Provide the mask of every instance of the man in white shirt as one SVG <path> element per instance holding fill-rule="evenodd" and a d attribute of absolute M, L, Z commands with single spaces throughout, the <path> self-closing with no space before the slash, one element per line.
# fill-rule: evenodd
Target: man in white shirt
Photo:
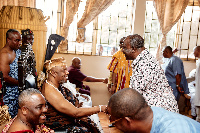
<path fill-rule="evenodd" d="M 194 56 L 199 59 L 198 60 L 196 63 L 196 76 L 195 74 L 196 87 L 194 100 L 194 104 L 196 107 L 196 112 L 197 116 L 196 119 L 199 123 L 200 121 L 200 46 L 196 46 L 194 49 Z"/>

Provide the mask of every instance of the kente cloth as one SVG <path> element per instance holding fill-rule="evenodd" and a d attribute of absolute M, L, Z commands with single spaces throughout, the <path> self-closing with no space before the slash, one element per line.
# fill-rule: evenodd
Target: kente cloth
<path fill-rule="evenodd" d="M 8 110 L 12 118 L 13 118 L 17 115 L 18 109 L 18 95 L 19 97 L 18 85 L 12 85 L 8 83 L 6 83 L 6 92 L 3 98 L 3 100 L 4 104 L 8 106 L 9 108 Z M 10 69 L 9 76 L 17 80 L 18 80 L 18 59 L 21 54 L 21 50 L 17 49 L 19 50 L 16 50 L 16 56 L 13 62 L 9 65 L 10 67 Z"/>
<path fill-rule="evenodd" d="M 76 131 L 80 130 L 82 132 L 87 132 L 98 133 L 100 132 L 95 123 L 91 121 L 92 120 L 88 117 L 84 117 L 80 119 L 76 119 L 58 111 L 48 102 L 47 101 L 48 109 L 48 110 L 46 114 L 46 120 L 45 125 L 51 128 L 51 129 L 58 130 L 67 130 L 68 132 L 71 131 L 76 130 Z M 63 95 L 65 99 L 72 103 L 75 107 L 79 107 L 80 105 L 78 99 L 73 95 L 71 91 L 63 86 L 61 86 L 60 85 L 59 90 Z M 42 89 L 46 88 L 45 87 L 44 85 Z"/>
<path fill-rule="evenodd" d="M 173 89 L 173 93 L 177 101 L 179 100 L 181 94 L 178 90 L 176 86 L 177 82 L 176 84 L 176 75 L 181 75 L 181 81 L 179 85 L 184 91 L 184 94 L 189 94 L 188 84 L 186 78 L 184 70 L 184 66 L 182 60 L 178 57 L 174 55 L 173 55 L 169 58 L 165 59 L 165 61 L 163 65 L 162 66 L 163 69 L 165 73 L 165 75 L 167 79 L 169 84 L 172 88 Z"/>
<path fill-rule="evenodd" d="M 124 88 L 128 88 L 130 83 L 130 77 L 132 73 L 132 67 L 131 69 L 132 60 L 126 60 L 126 58 L 123 52 L 122 53 L 122 49 L 121 49 L 115 53 L 112 57 L 112 59 L 107 67 L 107 68 L 109 71 L 117 74 L 116 78 L 117 86 L 116 92 Z"/>
<path fill-rule="evenodd" d="M 152 56 L 146 48 L 145 50 L 144 50 L 140 53 L 132 63 L 132 75 L 130 81 L 130 88 L 133 88 L 143 95 L 149 106 L 155 106 L 164 108 L 167 110 L 179 113 L 177 102 L 175 99 L 172 88 L 169 85 L 166 77 L 164 73 L 164 71 L 159 64 L 159 63 L 153 55 Z"/>
<path fill-rule="evenodd" d="M 158 107 L 151 107 L 151 108 L 153 112 L 153 121 L 150 133 L 199 133 L 200 131 L 200 123 L 186 116 L 180 114 L 165 110 L 165 109 Z"/>
<path fill-rule="evenodd" d="M 36 128 L 35 133 L 54 133 L 54 131 L 49 128 L 48 128 L 43 124 L 39 125 L 37 125 Z M 10 128 L 17 117 L 16 115 L 4 128 L 2 132 L 3 133 L 7 133 L 9 129 Z M 22 130 L 13 132 L 11 133 L 34 133 L 34 131 L 32 130 Z"/>

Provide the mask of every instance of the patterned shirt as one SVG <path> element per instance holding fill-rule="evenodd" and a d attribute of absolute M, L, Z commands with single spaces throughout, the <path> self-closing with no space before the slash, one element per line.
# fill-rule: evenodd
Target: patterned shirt
<path fill-rule="evenodd" d="M 174 113 L 166 110 L 162 108 L 156 107 L 151 107 L 151 108 L 153 112 L 153 121 L 151 131 L 150 133 L 199 133 L 200 131 L 200 123 L 188 117 L 184 116 L 180 114 Z"/>
<path fill-rule="evenodd" d="M 179 113 L 177 102 L 175 99 L 172 88 L 170 87 L 166 78 L 163 70 L 154 56 L 149 53 L 148 50 L 145 49 L 137 56 L 135 60 L 133 60 L 132 67 L 132 75 L 130 81 L 130 88 L 134 88 L 135 89 L 141 94 L 142 94 L 145 99 L 150 106 L 155 106 L 164 108 L 167 110 Z"/>
<path fill-rule="evenodd" d="M 109 71 L 117 74 L 116 80 L 117 78 L 117 87 L 116 92 L 124 88 L 128 88 L 130 83 L 130 77 L 132 73 L 131 65 L 132 61 L 128 60 L 126 60 L 126 58 L 121 49 L 120 50 L 116 52 L 113 56 L 111 61 L 107 67 L 108 70 L 111 70 Z"/>

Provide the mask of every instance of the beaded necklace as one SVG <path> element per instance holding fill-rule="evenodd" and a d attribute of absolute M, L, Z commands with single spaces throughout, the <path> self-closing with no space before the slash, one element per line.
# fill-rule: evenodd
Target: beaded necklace
<path fill-rule="evenodd" d="M 51 84 L 46 80 L 46 83 L 53 87 L 53 88 L 58 90 L 58 88 Z M 51 80 L 51 82 L 52 82 L 52 81 Z"/>

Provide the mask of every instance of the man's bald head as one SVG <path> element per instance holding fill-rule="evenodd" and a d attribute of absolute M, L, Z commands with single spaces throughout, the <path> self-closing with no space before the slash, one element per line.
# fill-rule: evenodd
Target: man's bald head
<path fill-rule="evenodd" d="M 72 60 L 72 66 L 78 69 L 80 69 L 81 65 L 81 59 L 78 57 L 74 57 Z"/>
<path fill-rule="evenodd" d="M 140 119 L 145 119 L 146 115 L 140 112 L 144 112 L 140 110 L 142 110 L 148 107 L 148 106 L 145 100 L 141 94 L 135 90 L 131 88 L 128 88 L 121 90 L 116 93 L 112 95 L 109 101 L 108 106 L 111 110 L 110 114 L 117 119 L 118 118 L 129 117 L 133 119 L 142 120 Z"/>
<path fill-rule="evenodd" d="M 194 56 L 198 58 L 200 58 L 200 46 L 196 46 L 193 51 L 194 51 Z"/>
<path fill-rule="evenodd" d="M 168 58 L 170 58 L 173 54 L 172 48 L 169 46 L 165 46 L 162 51 L 163 55 L 163 57 Z"/>

